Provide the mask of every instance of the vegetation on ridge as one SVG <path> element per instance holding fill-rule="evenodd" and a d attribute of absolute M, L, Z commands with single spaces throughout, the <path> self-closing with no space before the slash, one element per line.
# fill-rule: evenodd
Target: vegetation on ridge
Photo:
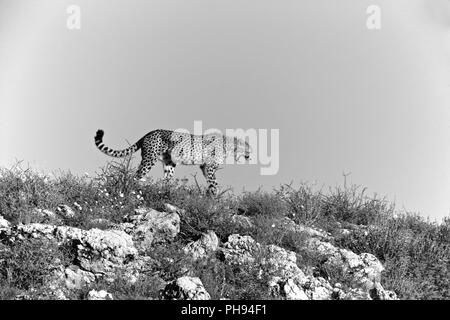
<path fill-rule="evenodd" d="M 134 169 L 130 165 L 130 161 L 110 163 L 93 177 L 62 173 L 55 177 L 21 168 L 19 164 L 9 169 L 0 169 L 0 215 L 13 224 L 36 222 L 62 224 L 85 229 L 95 228 L 106 229 L 109 224 L 120 223 L 125 215 L 132 214 L 135 208 L 142 206 L 164 211 L 167 202 L 187 211 L 181 217 L 181 230 L 175 242 L 148 251 L 157 260 L 159 256 L 172 257 L 171 263 L 161 263 L 157 270 L 165 280 L 175 277 L 185 263 L 181 248 L 187 243 L 198 239 L 203 232 L 214 230 L 221 240 L 225 241 L 230 234 L 250 235 L 261 243 L 278 245 L 297 253 L 300 268 L 320 266 L 320 258 L 305 254 L 300 243 L 305 240 L 301 235 L 276 228 L 275 224 L 286 216 L 298 224 L 320 228 L 331 233 L 335 245 L 352 250 L 356 253 L 368 252 L 374 254 L 385 266 L 382 284 L 385 289 L 394 290 L 401 299 L 450 299 L 450 216 L 441 223 L 432 222 L 416 214 L 396 212 L 394 206 L 385 199 L 366 195 L 363 188 L 357 186 L 332 188 L 324 192 L 303 184 L 298 187 L 283 185 L 270 192 L 258 191 L 235 194 L 226 191 L 217 198 L 207 197 L 201 187 L 175 179 L 171 182 L 151 181 L 142 186 L 133 180 Z M 10 298 L 19 293 L 38 288 L 44 284 L 46 274 L 51 272 L 54 260 L 71 259 L 68 249 L 56 247 L 52 244 L 27 241 L 10 247 L 0 239 L 0 299 Z M 213 259 L 194 265 L 198 275 L 212 296 L 218 297 L 226 291 L 231 298 L 241 299 L 264 298 L 256 272 L 236 270 Z M 120 298 L 157 298 L 157 280 L 150 276 L 132 284 L 118 284 L 96 283 L 97 287 L 106 287 Z M 57 218 L 40 214 L 37 209 L 47 209 L 56 213 L 58 206 L 66 204 L 77 214 Z M 231 223 L 230 218 L 236 214 L 255 218 L 254 226 L 248 228 Z M 322 270 L 326 276 L 335 280 L 346 281 L 329 270 Z M 342 229 L 347 229 L 352 231 L 343 237 Z M 83 298 L 82 291 L 77 298 Z"/>

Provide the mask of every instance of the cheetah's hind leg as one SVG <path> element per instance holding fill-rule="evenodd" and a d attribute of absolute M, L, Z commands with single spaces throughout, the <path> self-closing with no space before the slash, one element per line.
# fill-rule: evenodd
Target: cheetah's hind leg
<path fill-rule="evenodd" d="M 147 158 L 143 158 L 138 168 L 137 172 L 135 176 L 135 179 L 143 183 L 147 180 L 146 179 L 145 177 L 154 165 L 156 161 L 156 160 L 152 158 L 148 159 Z"/>

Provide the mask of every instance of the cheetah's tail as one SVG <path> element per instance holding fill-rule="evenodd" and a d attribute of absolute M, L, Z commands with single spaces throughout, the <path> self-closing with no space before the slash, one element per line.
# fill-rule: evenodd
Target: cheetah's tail
<path fill-rule="evenodd" d="M 104 145 L 103 141 L 104 131 L 99 129 L 96 133 L 95 140 L 95 144 L 99 150 L 108 155 L 113 157 L 117 157 L 119 158 L 128 156 L 135 152 L 141 148 L 141 144 L 140 140 L 128 148 L 121 150 L 114 150 Z"/>

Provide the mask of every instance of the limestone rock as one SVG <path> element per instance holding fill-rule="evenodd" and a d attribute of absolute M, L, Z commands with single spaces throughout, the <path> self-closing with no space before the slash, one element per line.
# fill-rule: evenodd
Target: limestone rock
<path fill-rule="evenodd" d="M 162 243 L 166 241 L 170 241 L 174 239 L 180 231 L 180 216 L 176 213 L 160 212 L 152 209 L 144 208 L 135 209 L 135 215 L 127 217 L 125 223 L 120 226 L 120 229 L 132 235 L 133 239 L 140 250 L 144 250 L 149 247 L 154 243 Z"/>
<path fill-rule="evenodd" d="M 309 237 L 313 238 L 317 238 L 323 240 L 330 240 L 332 236 L 328 233 L 320 229 L 310 227 L 301 225 L 296 223 L 288 217 L 285 217 L 281 219 L 276 223 L 274 224 L 278 226 L 278 227 L 288 231 L 292 231 L 298 233 L 304 234 Z"/>
<path fill-rule="evenodd" d="M 204 258 L 209 254 L 216 251 L 219 246 L 219 240 L 217 236 L 213 231 L 209 230 L 205 235 L 204 233 L 199 240 L 190 243 L 185 246 L 183 250 L 185 253 L 191 255 L 194 260 L 198 260 L 199 259 Z"/>
<path fill-rule="evenodd" d="M 60 243 L 68 243 L 76 247 L 76 258 L 79 264 L 84 270 L 96 273 L 104 273 L 109 272 L 131 259 L 138 253 L 134 245 L 131 236 L 122 231 L 116 230 L 102 230 L 98 229 L 84 230 L 72 227 L 62 226 L 57 226 L 34 223 L 35 224 L 21 225 L 17 226 L 14 232 L 19 239 L 25 237 L 35 237 L 33 238 L 44 237 L 50 239 L 55 239 Z"/>
<path fill-rule="evenodd" d="M 63 217 L 67 218 L 71 218 L 75 217 L 75 213 L 72 208 L 67 205 L 63 204 L 61 205 L 59 205 L 56 210 L 58 214 L 62 216 Z"/>
<path fill-rule="evenodd" d="M 166 212 L 171 213 L 181 214 L 185 214 L 186 211 L 183 209 L 178 208 L 178 207 L 168 203 L 164 204 L 164 205 Z"/>
<path fill-rule="evenodd" d="M 302 271 L 297 265 L 297 259 L 295 253 L 282 248 L 275 245 L 269 245 L 266 249 L 265 258 L 263 261 L 263 266 L 265 266 L 266 272 L 274 276 L 278 277 L 282 279 L 287 279 L 291 278 L 304 277 L 304 273 Z"/>
<path fill-rule="evenodd" d="M 377 283 L 373 289 L 371 289 L 369 293 L 372 299 L 375 300 L 399 300 L 395 292 L 389 290 L 385 290 L 381 285 L 382 284 Z"/>
<path fill-rule="evenodd" d="M 1 216 L 0 217 L 0 230 L 4 229 L 5 230 L 10 228 L 10 224 L 9 221 L 8 221 Z"/>
<path fill-rule="evenodd" d="M 309 300 L 309 298 L 306 294 L 304 290 L 299 285 L 295 283 L 293 279 L 288 279 L 288 281 L 284 284 L 282 288 L 284 295 L 285 296 L 287 300 Z"/>
<path fill-rule="evenodd" d="M 50 223 L 59 222 L 57 223 L 61 222 L 59 218 L 52 210 L 36 208 L 32 210 L 31 215 L 32 216 L 39 217 L 41 222 Z"/>
<path fill-rule="evenodd" d="M 367 292 L 375 287 L 376 284 L 380 282 L 381 276 L 381 272 L 385 269 L 376 257 L 369 253 L 363 253 L 358 255 L 349 250 L 335 247 L 331 243 L 312 238 L 308 240 L 308 249 L 322 256 L 325 260 L 324 264 L 330 267 L 335 268 L 346 275 L 351 276 L 352 287 L 357 288 L 361 288 Z"/>
<path fill-rule="evenodd" d="M 113 296 L 111 294 L 104 290 L 96 291 L 98 290 L 92 290 L 88 292 L 87 300 L 113 300 Z"/>
<path fill-rule="evenodd" d="M 78 266 L 72 265 L 65 269 L 64 274 L 65 272 L 65 284 L 68 289 L 82 289 L 83 287 L 84 286 L 94 282 L 96 277 L 93 273 L 85 271 L 79 268 Z"/>
<path fill-rule="evenodd" d="M 251 218 L 246 216 L 240 215 L 235 215 L 231 216 L 231 222 L 240 227 L 244 229 L 248 229 L 254 227 L 254 223 L 253 223 Z"/>
<path fill-rule="evenodd" d="M 255 260 L 254 256 L 257 251 L 261 249 L 260 244 L 255 241 L 252 237 L 248 236 L 242 236 L 238 234 L 234 234 L 229 236 L 228 241 L 224 245 L 221 251 L 223 253 L 225 261 L 230 264 L 245 265 L 252 264 Z"/>
<path fill-rule="evenodd" d="M 184 276 L 168 284 L 163 291 L 163 298 L 171 300 L 210 300 L 211 298 L 209 294 L 204 287 L 201 281 L 198 277 L 194 277 Z"/>

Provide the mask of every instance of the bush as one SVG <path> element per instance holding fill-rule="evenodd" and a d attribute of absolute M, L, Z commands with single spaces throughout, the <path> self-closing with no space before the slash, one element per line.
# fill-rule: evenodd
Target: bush
<path fill-rule="evenodd" d="M 104 288 L 121 298 L 135 298 L 156 297 L 156 291 L 152 289 L 160 278 L 169 281 L 183 275 L 187 268 L 193 270 L 201 279 L 212 296 L 218 298 L 225 296 L 236 299 L 269 297 L 264 285 L 265 279 L 261 279 L 258 268 L 240 268 L 227 265 L 214 256 L 202 262 L 194 262 L 182 252 L 181 248 L 188 242 L 197 240 L 205 232 L 212 229 L 224 243 L 230 234 L 250 235 L 261 244 L 274 244 L 296 252 L 298 264 L 304 268 L 312 266 L 321 274 L 335 280 L 343 277 L 334 271 L 321 267 L 321 257 L 304 251 L 305 235 L 286 230 L 279 226 L 281 219 L 289 218 L 296 223 L 321 228 L 336 234 L 343 227 L 351 230 L 349 235 L 336 237 L 335 244 L 358 253 L 369 252 L 378 257 L 386 268 L 381 282 L 386 289 L 394 290 L 401 298 L 418 299 L 450 299 L 450 218 L 445 219 L 441 224 L 431 222 L 416 214 L 408 213 L 394 215 L 394 205 L 382 198 L 366 195 L 365 190 L 358 186 L 334 188 L 324 192 L 303 184 L 295 188 L 290 184 L 281 186 L 272 193 L 260 190 L 234 195 L 225 193 L 218 197 L 206 197 L 203 187 L 188 184 L 177 178 L 169 182 L 149 180 L 144 186 L 134 180 L 135 169 L 130 164 L 131 158 L 123 161 L 109 163 L 93 178 L 86 176 L 80 177 L 68 172 L 53 177 L 27 169 L 22 169 L 20 163 L 9 169 L 0 169 L 0 214 L 14 224 L 45 221 L 36 209 L 48 209 L 54 212 L 61 203 L 70 206 L 75 213 L 75 217 L 62 217 L 60 223 L 85 229 L 94 228 L 108 228 L 110 224 L 121 222 L 124 216 L 133 212 L 135 208 L 145 206 L 165 211 L 165 204 L 169 203 L 183 209 L 185 213 L 180 213 L 181 229 L 179 235 L 172 243 L 150 248 L 147 254 L 158 262 L 133 285 L 120 278 L 112 284 L 102 283 L 95 284 L 99 288 Z M 73 259 L 72 248 L 58 247 L 53 242 L 29 239 L 15 243 L 0 243 L 0 298 L 14 297 L 18 292 L 41 287 L 51 273 L 58 259 L 69 265 Z M 243 228 L 231 222 L 231 217 L 236 214 L 252 217 L 254 227 Z M 83 298 L 85 293 L 81 292 L 79 297 Z"/>
<path fill-rule="evenodd" d="M 32 239 L 29 239 L 7 244 L 1 244 L 0 253 L 0 283 L 6 284 L 11 288 L 15 288 L 22 290 L 37 289 L 44 285 L 47 280 L 52 276 L 52 273 L 58 265 L 66 263 L 65 258 L 67 257 L 55 243 L 49 240 Z"/>
<path fill-rule="evenodd" d="M 28 213 L 34 208 L 39 207 L 43 208 L 52 207 L 60 201 L 59 195 L 50 181 L 49 176 L 35 172 L 30 169 L 22 169 L 20 161 L 10 169 L 0 169 L 0 214 L 13 223 L 17 223 L 22 222 L 27 223 L 29 218 Z"/>
<path fill-rule="evenodd" d="M 354 232 L 350 236 L 339 240 L 338 244 L 357 253 L 368 252 L 372 253 L 378 257 L 387 269 L 384 273 L 383 282 L 386 286 L 397 293 L 401 298 L 410 299 L 450 299 L 450 244 L 449 239 L 450 229 L 448 223 L 438 224 L 427 221 L 419 215 L 408 213 L 395 217 L 391 217 L 371 225 L 366 232 Z"/>
<path fill-rule="evenodd" d="M 385 199 L 379 199 L 375 194 L 372 198 L 365 195 L 365 188 L 361 190 L 360 186 L 353 186 L 348 188 L 343 188 L 337 187 L 334 189 L 330 189 L 330 194 L 324 197 L 322 207 L 322 212 L 323 216 L 334 221 L 345 222 L 360 225 L 368 225 L 392 216 L 394 211 L 394 205 L 390 203 Z"/>
<path fill-rule="evenodd" d="M 287 208 L 286 203 L 275 194 L 264 192 L 260 190 L 254 192 L 244 192 L 239 201 L 239 210 L 241 214 L 248 216 L 253 216 L 258 218 L 263 217 L 281 217 L 285 215 Z"/>

